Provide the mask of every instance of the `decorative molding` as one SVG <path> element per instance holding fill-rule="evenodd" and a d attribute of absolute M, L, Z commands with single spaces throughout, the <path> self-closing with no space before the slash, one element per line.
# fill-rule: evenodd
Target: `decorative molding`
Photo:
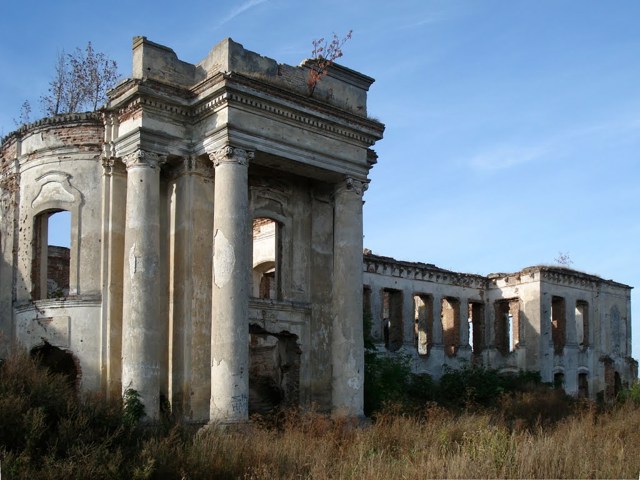
<path fill-rule="evenodd" d="M 139 149 L 122 157 L 122 160 L 126 166 L 127 170 L 134 168 L 140 168 L 142 167 L 155 169 L 161 166 L 166 160 L 166 156 L 157 153 Z"/>
<path fill-rule="evenodd" d="M 118 118 L 123 119 L 147 107 L 153 108 L 198 121 L 199 117 L 206 115 L 223 107 L 228 107 L 231 103 L 256 109 L 292 122 L 305 125 L 371 146 L 381 137 L 381 132 L 377 132 L 379 124 L 366 118 L 351 114 L 343 119 L 356 128 L 350 128 L 337 122 L 271 102 L 265 101 L 257 97 L 238 92 L 224 91 L 214 97 L 193 107 L 181 106 L 160 99 L 143 96 L 139 96 L 118 110 Z M 336 116 L 334 112 L 328 111 L 327 115 Z M 338 115 L 342 116 L 347 113 L 341 111 Z M 362 127 L 370 132 L 363 132 Z"/>
<path fill-rule="evenodd" d="M 102 161 L 105 176 L 119 175 L 123 175 L 125 172 L 125 168 L 123 163 L 119 159 L 112 157 L 108 158 L 103 158 Z"/>
<path fill-rule="evenodd" d="M 488 286 L 488 278 L 474 274 L 466 274 L 442 269 L 432 264 L 408 262 L 399 261 L 389 257 L 384 257 L 365 253 L 363 256 L 363 272 L 366 273 L 415 280 L 427 281 L 433 283 L 471 288 L 486 289 Z"/>
<path fill-rule="evenodd" d="M 256 152 L 228 145 L 208 154 L 215 167 L 217 167 L 221 164 L 226 163 L 236 163 L 242 166 L 248 166 L 249 161 L 253 159 Z"/>
<path fill-rule="evenodd" d="M 226 101 L 234 102 L 241 104 L 276 115 L 282 118 L 320 129 L 320 130 L 358 141 L 367 145 L 372 146 L 379 138 L 372 135 L 363 134 L 360 130 L 352 130 L 344 127 L 332 122 L 327 121 L 321 118 L 289 109 L 276 105 L 262 101 L 255 97 L 251 97 L 233 92 L 228 95 Z M 353 120 L 366 120 L 366 118 L 361 119 L 354 116 Z"/>
<path fill-rule="evenodd" d="M 355 194 L 356 196 L 361 197 L 368 188 L 369 181 L 365 180 L 365 181 L 357 179 L 353 177 L 346 177 L 343 182 L 337 184 L 336 189 L 336 195 L 341 194 L 349 193 L 350 192 Z"/>

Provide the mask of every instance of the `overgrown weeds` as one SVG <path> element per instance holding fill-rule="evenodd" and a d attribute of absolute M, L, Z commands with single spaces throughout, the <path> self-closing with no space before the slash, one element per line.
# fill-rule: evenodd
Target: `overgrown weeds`
<path fill-rule="evenodd" d="M 538 386 L 498 391 L 498 396 L 482 405 L 480 389 L 468 394 L 481 372 L 461 372 L 467 404 L 474 398 L 472 409 L 456 404 L 447 405 L 432 400 L 412 404 L 387 402 L 367 427 L 348 419 L 335 419 L 315 411 L 289 410 L 268 418 L 255 419 L 243 428 L 231 429 L 211 426 L 195 434 L 193 427 L 177 424 L 155 429 L 143 428 L 134 418 L 129 420 L 121 402 L 110 403 L 96 397 L 80 397 L 63 378 L 41 371 L 26 354 L 19 354 L 0 365 L 0 459 L 4 479 L 36 479 L 89 478 L 178 479 L 365 478 L 369 479 L 434 478 L 635 478 L 640 471 L 640 406 L 631 400 L 606 410 L 598 410 L 587 403 L 573 402 L 552 389 Z"/>

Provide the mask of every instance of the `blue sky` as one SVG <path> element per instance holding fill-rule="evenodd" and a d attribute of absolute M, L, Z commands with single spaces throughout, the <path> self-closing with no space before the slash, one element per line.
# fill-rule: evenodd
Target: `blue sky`
<path fill-rule="evenodd" d="M 376 147 L 380 160 L 371 173 L 372 184 L 365 196 L 365 245 L 376 253 L 472 273 L 511 272 L 533 264 L 552 264 L 560 252 L 569 252 L 574 268 L 640 287 L 640 186 L 640 2 L 633 0 L 490 0 L 340 1 L 250 0 L 228 1 L 113 1 L 103 4 L 84 1 L 37 2 L 28 0 L 4 4 L 0 42 L 0 134 L 12 131 L 22 102 L 27 98 L 38 111 L 38 97 L 46 91 L 57 52 L 85 45 L 87 41 L 116 60 L 124 77 L 131 73 L 131 38 L 137 34 L 173 48 L 181 59 L 195 63 L 202 59 L 216 42 L 228 36 L 254 51 L 294 66 L 311 53 L 311 40 L 354 30 L 340 63 L 376 78 L 369 95 L 369 113 L 386 124 L 385 138 Z M 635 356 L 640 353 L 640 293 L 632 292 Z"/>

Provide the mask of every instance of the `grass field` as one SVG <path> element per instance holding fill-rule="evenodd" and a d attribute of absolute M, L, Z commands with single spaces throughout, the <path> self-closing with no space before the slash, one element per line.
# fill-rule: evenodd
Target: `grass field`
<path fill-rule="evenodd" d="M 59 378 L 44 373 L 24 354 L 5 360 L 0 370 L 0 459 L 2 463 L 2 479 L 136 478 L 181 479 L 237 478 L 256 479 L 342 478 L 349 479 L 486 478 L 637 478 L 640 471 L 640 408 L 632 400 L 604 409 L 587 402 L 575 403 L 552 390 L 538 390 L 503 396 L 493 407 L 447 409 L 432 402 L 408 409 L 403 406 L 388 406 L 367 425 L 358 425 L 348 420 L 336 420 L 316 412 L 286 412 L 269 419 L 255 419 L 249 424 L 230 429 L 212 427 L 200 431 L 168 420 L 158 427 L 143 427 L 123 413 L 121 404 L 108 404 L 97 398 L 78 399 L 72 388 Z"/>

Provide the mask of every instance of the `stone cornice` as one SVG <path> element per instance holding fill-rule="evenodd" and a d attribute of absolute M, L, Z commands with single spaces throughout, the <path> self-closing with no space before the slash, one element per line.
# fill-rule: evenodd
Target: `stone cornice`
<path fill-rule="evenodd" d="M 165 96 L 157 95 L 152 87 L 161 82 L 145 80 L 127 102 L 117 107 L 117 118 L 125 118 L 140 110 L 151 109 L 181 117 L 183 121 L 195 123 L 205 116 L 223 107 L 248 108 L 266 113 L 288 123 L 298 125 L 348 139 L 370 147 L 383 136 L 384 125 L 366 117 L 357 115 L 324 103 L 239 74 L 220 74 L 210 77 L 202 83 L 212 88 L 219 83 L 219 90 L 208 98 L 199 101 L 195 92 L 200 93 L 206 89 L 200 84 L 189 93 L 184 90 L 174 103 Z M 262 95 L 269 95 L 272 99 L 262 98 Z M 246 91 L 247 87 L 255 92 Z"/>
<path fill-rule="evenodd" d="M 523 275 L 527 275 L 538 274 L 541 281 L 546 281 L 566 285 L 580 287 L 595 287 L 602 284 L 631 290 L 633 287 L 611 280 L 607 280 L 600 277 L 568 268 L 559 266 L 546 266 L 542 265 L 528 267 L 523 269 L 519 272 L 513 273 L 497 273 L 489 274 L 488 278 L 494 281 L 502 279 L 508 279 L 515 278 L 516 280 Z"/>
<path fill-rule="evenodd" d="M 386 257 L 370 254 L 364 254 L 363 259 L 363 272 L 368 273 L 385 275 L 413 280 L 419 280 L 471 288 L 486 288 L 487 278 L 479 275 L 459 273 L 443 269 L 430 264 L 399 261 L 390 257 Z"/>
<path fill-rule="evenodd" d="M 1 145 L 13 138 L 21 138 L 30 133 L 42 128 L 46 128 L 52 126 L 59 126 L 67 124 L 85 123 L 102 124 L 102 112 L 85 112 L 83 113 L 74 113 L 62 114 L 44 118 L 28 124 L 23 125 L 18 129 L 3 137 L 0 143 Z"/>

